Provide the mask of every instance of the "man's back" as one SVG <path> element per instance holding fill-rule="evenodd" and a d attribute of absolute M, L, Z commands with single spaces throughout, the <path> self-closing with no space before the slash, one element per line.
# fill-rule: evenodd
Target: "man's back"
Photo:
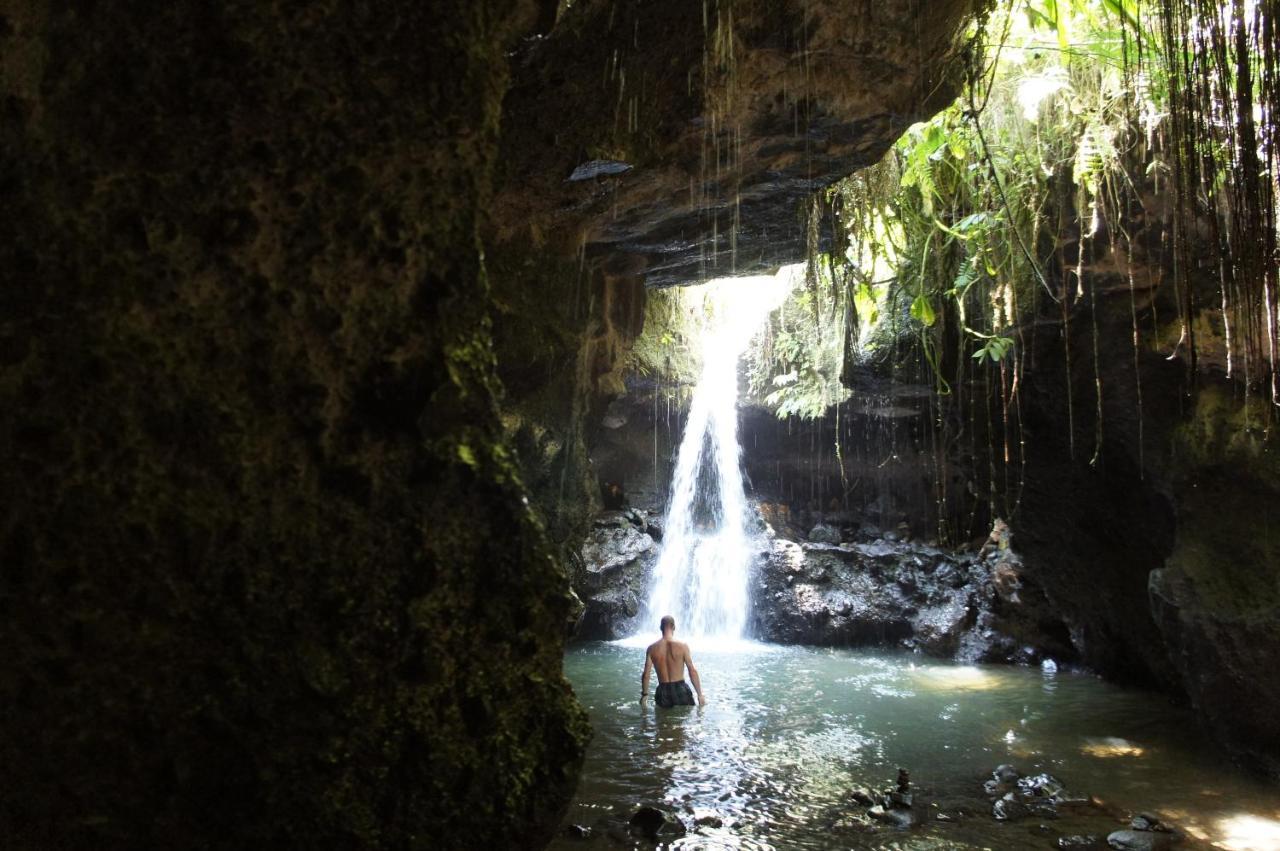
<path fill-rule="evenodd" d="M 684 674 L 686 667 L 697 693 L 699 705 L 705 705 L 705 698 L 702 692 L 698 671 L 694 665 L 687 645 L 674 640 L 675 623 L 674 618 L 668 615 L 661 619 L 662 638 L 647 648 L 641 682 L 641 701 L 647 696 L 650 669 L 657 671 L 659 682 L 655 695 L 658 706 L 694 705 L 693 695 L 684 681 Z"/>
<path fill-rule="evenodd" d="M 688 648 L 686 644 L 667 638 L 663 638 L 649 646 L 647 653 L 658 675 L 659 683 L 665 683 L 683 680 L 685 667 L 688 663 Z"/>

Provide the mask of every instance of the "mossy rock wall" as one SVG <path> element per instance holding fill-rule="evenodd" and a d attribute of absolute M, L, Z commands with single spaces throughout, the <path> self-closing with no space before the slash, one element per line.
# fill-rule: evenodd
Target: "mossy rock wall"
<path fill-rule="evenodd" d="M 188 2 L 60 5 L 3 0 L 0 12 L 0 402 L 0 703 L 0 831 L 7 847 L 374 848 L 531 847 L 553 829 L 572 789 L 586 733 L 584 717 L 561 674 L 562 627 L 571 607 L 566 577 L 533 513 L 500 425 L 488 288 L 477 239 L 496 147 L 506 48 L 532 20 L 532 5 L 505 1 L 271 6 Z"/>

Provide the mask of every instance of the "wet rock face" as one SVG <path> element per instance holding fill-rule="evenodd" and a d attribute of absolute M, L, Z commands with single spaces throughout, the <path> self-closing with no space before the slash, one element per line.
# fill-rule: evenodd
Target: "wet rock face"
<path fill-rule="evenodd" d="M 761 271 L 803 258 L 807 238 L 801 207 L 814 192 L 876 160 L 909 125 L 944 106 L 954 95 L 959 70 L 956 36 L 977 5 L 969 0 L 898 0 L 850 5 L 830 2 L 740 2 L 709 8 L 676 0 L 619 3 L 585 0 L 570 7 L 546 38 L 529 45 L 516 61 L 514 86 L 505 103 L 503 169 L 506 179 L 495 210 L 500 240 L 535 234 L 535 242 L 552 236 L 600 261 L 613 272 L 642 275 L 650 286 L 680 284 L 706 277 Z"/>
<path fill-rule="evenodd" d="M 1192 418 L 1176 433 L 1178 514 L 1177 532 L 1173 548 L 1163 567 L 1150 573 L 1147 587 L 1150 609 L 1175 672 L 1212 733 L 1224 741 L 1240 763 L 1280 778 L 1280 728 L 1275 717 L 1280 701 L 1280 679 L 1259 673 L 1271 670 L 1280 656 L 1280 539 L 1275 534 L 1275 507 L 1280 504 L 1280 461 L 1259 435 L 1240 428 L 1239 420 L 1259 413 L 1236 409 L 1226 387 L 1202 386 Z"/>
<path fill-rule="evenodd" d="M 624 511 L 610 511 L 597 515 L 581 552 L 581 567 L 575 576 L 574 589 L 584 604 L 584 609 L 575 627 L 574 638 L 581 640 L 601 639 L 612 640 L 634 634 L 639 626 L 638 619 L 658 553 L 658 546 L 652 534 L 658 530 L 645 511 L 632 509 Z"/>
<path fill-rule="evenodd" d="M 0 457 L 0 715 L 0 833 L 11 846 L 37 848 L 526 847 L 549 835 L 572 791 L 586 733 L 584 716 L 561 675 L 562 628 L 570 610 L 567 578 L 528 507 L 499 424 L 487 292 L 477 239 L 497 149 L 497 116 L 509 38 L 534 16 L 531 2 L 402 3 L 376 14 L 363 6 L 176 3 L 0 6 Z"/>
<path fill-rule="evenodd" d="M 755 635 L 765 640 L 829 646 L 873 645 L 909 647 L 933 656 L 971 661 L 1033 663 L 1044 659 L 1071 660 L 1076 658 L 1064 629 L 1035 587 L 1021 583 L 1022 562 L 1012 550 L 995 547 L 976 553 L 950 553 L 924 543 L 868 538 L 855 542 L 836 544 L 772 540 L 762 555 L 754 581 L 752 606 Z"/>

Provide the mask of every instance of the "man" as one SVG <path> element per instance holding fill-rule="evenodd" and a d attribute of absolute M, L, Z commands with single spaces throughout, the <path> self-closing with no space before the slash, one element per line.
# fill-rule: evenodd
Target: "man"
<path fill-rule="evenodd" d="M 650 669 L 656 669 L 659 682 L 655 695 L 657 706 L 667 708 L 679 705 L 694 705 L 694 698 L 683 678 L 683 670 L 687 667 L 693 686 L 697 693 L 697 705 L 705 707 L 706 701 L 701 688 L 698 673 L 692 662 L 688 645 L 674 640 L 675 622 L 673 616 L 667 615 L 660 620 L 662 638 L 647 648 L 642 678 L 641 703 L 647 698 Z"/>

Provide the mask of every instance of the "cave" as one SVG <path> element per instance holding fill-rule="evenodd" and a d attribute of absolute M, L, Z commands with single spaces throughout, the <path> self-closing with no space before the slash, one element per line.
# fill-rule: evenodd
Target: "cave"
<path fill-rule="evenodd" d="M 1280 143 L 1276 5 L 1248 0 L 880 0 L 488 0 L 365 4 L 5 3 L 0 17 L 0 835 L 12 849 L 822 847 L 1280 847 L 1280 472 L 1275 433 L 1280 401 Z M 698 654 L 709 703 L 689 713 L 635 702 L 634 685 L 664 613 Z"/>

